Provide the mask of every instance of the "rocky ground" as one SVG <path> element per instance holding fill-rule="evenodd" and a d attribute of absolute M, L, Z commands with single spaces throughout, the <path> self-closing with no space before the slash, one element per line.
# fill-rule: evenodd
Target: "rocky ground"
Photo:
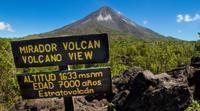
<path fill-rule="evenodd" d="M 76 111 L 104 111 L 116 109 L 118 111 L 184 111 L 188 106 L 191 102 L 192 99 L 200 99 L 200 57 L 193 57 L 190 65 L 184 66 L 179 67 L 173 70 L 160 74 L 154 74 L 151 72 L 137 67 L 133 67 L 126 71 L 121 75 L 112 78 L 113 86 L 113 90 L 112 94 L 106 95 L 108 96 L 102 95 L 97 95 L 93 97 L 78 97 L 74 98 L 75 107 Z M 63 99 L 34 99 L 36 100 L 26 101 L 16 103 L 12 110 L 19 111 L 24 111 L 28 109 L 35 111 L 63 111 Z M 105 98 L 110 97 L 109 101 Z"/>

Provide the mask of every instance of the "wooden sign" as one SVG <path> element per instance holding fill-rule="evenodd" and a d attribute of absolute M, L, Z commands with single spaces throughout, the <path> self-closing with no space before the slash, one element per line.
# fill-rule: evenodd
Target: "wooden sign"
<path fill-rule="evenodd" d="M 17 68 L 31 67 L 52 66 L 59 66 L 68 65 L 81 64 L 102 63 L 107 62 L 108 60 L 109 54 L 108 47 L 108 39 L 107 34 L 96 34 L 94 35 L 70 36 L 71 37 L 59 37 L 53 38 L 37 39 L 31 40 L 15 41 L 11 42 L 12 50 L 14 57 L 15 64 Z"/>
<path fill-rule="evenodd" d="M 66 70 L 54 72 L 48 72 L 29 74 L 18 74 L 17 77 L 20 88 L 21 94 L 24 99 L 44 98 L 57 97 L 69 96 L 84 95 L 89 95 L 99 93 L 110 93 L 112 84 L 111 81 L 111 73 L 110 68 L 102 68 L 100 69 L 96 69 L 78 70 L 74 70 L 66 71 Z"/>

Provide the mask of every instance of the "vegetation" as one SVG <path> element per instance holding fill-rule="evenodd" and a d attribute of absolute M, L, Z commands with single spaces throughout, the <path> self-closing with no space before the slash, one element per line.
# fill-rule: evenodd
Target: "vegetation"
<path fill-rule="evenodd" d="M 18 97 L 17 94 L 18 91 L 16 91 L 18 87 L 17 84 L 15 76 L 16 71 L 13 62 L 13 57 L 12 59 L 11 49 L 9 41 L 11 40 L 7 39 L 1 39 L 0 42 L 0 73 L 1 71 L 0 78 L 0 97 L 1 95 L 0 102 L 0 110 L 4 108 L 3 107 L 7 106 L 13 103 L 17 98 L 15 97 Z"/>
<path fill-rule="evenodd" d="M 108 64 L 97 64 L 91 65 L 91 64 L 71 66 L 69 67 L 73 69 L 92 67 L 100 67 L 111 66 L 113 76 L 120 74 L 129 67 L 135 66 L 139 66 L 145 69 L 151 70 L 152 72 L 157 73 L 165 72 L 179 66 L 191 63 L 190 62 L 190 58 L 196 54 L 200 51 L 200 44 L 197 42 L 175 41 L 170 41 L 164 40 L 160 41 L 138 40 L 131 37 L 127 37 L 127 39 L 120 38 L 115 40 L 110 40 L 110 60 Z M 12 103 L 20 99 L 17 81 L 16 78 L 16 74 L 25 73 L 39 72 L 50 71 L 58 70 L 58 67 L 33 68 L 23 69 L 17 69 L 15 68 L 12 54 L 10 44 L 11 39 L 0 39 L 0 82 L 0 110 L 3 107 L 11 106 Z"/>
<path fill-rule="evenodd" d="M 193 42 L 175 41 L 160 41 L 152 42 L 144 41 L 124 40 L 120 40 L 122 41 L 117 41 L 111 45 L 110 52 L 111 57 L 110 65 L 112 68 L 113 74 L 115 75 L 120 73 L 127 68 L 133 66 L 139 66 L 145 69 L 151 70 L 152 72 L 156 73 L 165 72 L 174 68 L 178 66 L 185 65 L 190 63 L 190 58 L 195 54 L 197 49 L 199 50 L 198 47 L 197 43 Z"/>
<path fill-rule="evenodd" d="M 200 101 L 194 100 L 193 100 L 191 104 L 189 106 L 185 111 L 200 111 Z"/>

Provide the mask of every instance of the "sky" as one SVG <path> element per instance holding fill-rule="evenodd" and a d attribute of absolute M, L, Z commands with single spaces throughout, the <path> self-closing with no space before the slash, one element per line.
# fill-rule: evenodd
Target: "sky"
<path fill-rule="evenodd" d="M 92 12 L 97 10 L 103 6 L 108 6 L 119 12 L 123 15 L 140 25 L 149 28 L 154 31 L 166 36 L 172 36 L 184 40 L 199 40 L 197 32 L 200 32 L 200 0 L 0 0 L 0 37 L 12 38 L 13 37 L 21 37 L 33 34 L 37 34 L 50 31 L 59 28 L 76 21 L 84 17 Z"/>

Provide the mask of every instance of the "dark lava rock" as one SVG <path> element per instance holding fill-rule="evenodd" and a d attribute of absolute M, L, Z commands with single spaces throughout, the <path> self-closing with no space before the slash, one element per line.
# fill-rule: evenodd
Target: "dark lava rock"
<path fill-rule="evenodd" d="M 198 57 L 193 57 L 191 61 L 191 65 L 189 66 L 185 65 L 178 67 L 177 68 L 167 72 L 167 73 L 158 74 L 154 74 L 149 71 L 135 71 L 131 72 L 129 69 L 129 71 L 125 71 L 125 73 L 113 79 L 113 85 L 115 90 L 114 94 L 113 103 L 115 104 L 118 111 L 184 111 L 188 106 L 191 102 L 192 99 L 196 99 L 199 100 L 200 98 L 200 58 Z"/>
<path fill-rule="evenodd" d="M 182 79 L 178 79 L 171 77 L 172 76 L 165 73 L 156 75 L 155 75 L 149 71 L 138 72 L 140 73 L 136 74 L 136 76 L 130 77 L 130 81 L 128 83 L 131 87 L 131 89 L 127 91 L 125 90 L 119 93 L 114 96 L 114 101 L 113 101 L 117 106 L 117 110 L 122 111 L 181 111 L 185 109 L 191 101 L 192 99 L 192 95 L 189 87 L 186 80 Z"/>
<path fill-rule="evenodd" d="M 200 58 L 194 56 L 191 61 L 191 65 L 182 66 L 167 72 L 168 73 L 157 74 L 153 74 L 152 72 L 136 67 L 130 68 L 122 74 L 118 76 L 113 77 L 112 80 L 113 85 L 112 86 L 112 92 L 106 94 L 100 95 L 87 96 L 83 97 L 75 98 L 74 102 L 76 111 L 105 111 L 114 108 L 118 111 L 184 111 L 188 106 L 191 103 L 192 99 L 200 100 Z M 28 102 L 24 103 L 24 102 L 14 105 L 21 111 L 24 109 L 29 110 L 32 108 L 37 108 L 38 111 L 52 111 L 58 111 L 64 109 L 62 99 L 51 100 L 50 102 L 44 100 L 40 100 Z M 108 103 L 110 100 L 113 104 Z M 44 109 L 49 109 L 47 110 L 43 110 Z M 112 106 L 112 108 L 109 107 Z"/>
<path fill-rule="evenodd" d="M 190 78 L 188 78 L 189 84 L 191 87 L 194 86 L 193 95 L 194 93 L 193 97 L 194 95 L 194 99 L 199 100 L 200 100 L 200 70 L 196 70 L 193 74 L 194 75 Z"/>
<path fill-rule="evenodd" d="M 200 56 L 194 56 L 196 57 L 192 57 L 191 62 L 191 66 L 196 67 L 198 67 L 199 69 L 200 65 Z"/>

